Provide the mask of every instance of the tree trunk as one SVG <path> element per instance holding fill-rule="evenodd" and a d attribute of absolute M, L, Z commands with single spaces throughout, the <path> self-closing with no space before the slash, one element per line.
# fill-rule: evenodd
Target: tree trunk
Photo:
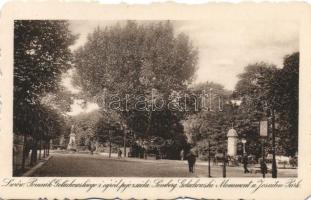
<path fill-rule="evenodd" d="M 111 137 L 109 140 L 109 158 L 111 158 L 111 147 L 112 149 L 111 141 Z"/>
<path fill-rule="evenodd" d="M 27 146 L 26 148 L 27 143 L 26 145 L 27 141 L 26 135 L 24 132 L 23 145 L 23 151 L 22 160 L 22 164 L 21 169 L 24 170 L 25 168 L 26 154 L 27 154 L 26 150 L 27 152 Z"/>
<path fill-rule="evenodd" d="M 124 155 L 124 158 L 126 158 L 126 131 L 124 131 L 124 136 L 123 141 L 124 139 L 123 143 L 124 141 L 124 153 L 123 151 Z"/>
<path fill-rule="evenodd" d="M 30 164 L 32 167 L 37 161 L 37 143 L 38 143 L 37 139 L 34 139 L 32 147 L 31 159 Z"/>
<path fill-rule="evenodd" d="M 41 159 L 41 155 L 42 141 L 40 137 L 39 146 L 39 161 Z"/>
<path fill-rule="evenodd" d="M 44 146 L 43 144 L 44 151 L 43 155 L 44 153 L 44 157 L 46 157 L 46 145 L 44 140 Z"/>
<path fill-rule="evenodd" d="M 46 148 L 47 152 L 47 156 L 51 155 L 50 154 L 50 148 L 51 148 L 50 144 L 50 140 L 46 141 L 48 142 L 47 145 L 47 150 Z"/>
<path fill-rule="evenodd" d="M 275 143 L 275 120 L 274 109 L 272 106 L 272 117 L 271 121 L 272 125 L 272 153 L 273 157 L 272 162 L 272 178 L 277 178 L 277 171 L 276 160 L 275 155 L 276 153 L 275 148 L 276 150 Z"/>
<path fill-rule="evenodd" d="M 109 137 L 109 158 L 111 158 L 111 149 L 112 151 L 111 147 L 112 149 L 111 139 L 112 135 L 110 134 L 112 134 L 110 129 L 108 133 Z"/>
<path fill-rule="evenodd" d="M 45 151 L 47 157 L 48 155 L 48 144 L 46 140 L 45 142 Z"/>

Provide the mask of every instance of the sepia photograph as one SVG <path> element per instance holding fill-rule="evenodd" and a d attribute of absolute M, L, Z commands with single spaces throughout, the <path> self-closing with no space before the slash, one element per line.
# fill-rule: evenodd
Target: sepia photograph
<path fill-rule="evenodd" d="M 299 68 L 299 48 L 300 22 L 293 20 L 217 20 L 210 19 L 198 20 L 48 20 L 14 20 L 14 69 L 12 177 L 189 177 L 222 178 L 289 178 L 298 176 Z"/>

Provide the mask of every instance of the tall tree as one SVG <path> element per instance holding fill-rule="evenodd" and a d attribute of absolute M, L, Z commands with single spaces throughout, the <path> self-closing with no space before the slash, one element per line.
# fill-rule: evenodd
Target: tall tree
<path fill-rule="evenodd" d="M 70 33 L 68 21 L 56 21 L 26 20 L 19 20 L 14 22 L 14 87 L 14 99 L 18 102 L 26 101 L 30 103 L 36 103 L 41 95 L 45 93 L 54 91 L 58 89 L 59 83 L 61 76 L 59 76 L 71 66 L 71 61 L 72 55 L 70 51 L 69 46 L 73 44 L 75 37 Z"/>
<path fill-rule="evenodd" d="M 280 71 L 278 75 L 277 80 L 279 82 L 279 86 L 277 94 L 278 103 L 276 109 L 279 115 L 278 119 L 280 130 L 280 135 L 279 133 L 280 140 L 280 144 L 283 148 L 285 153 L 288 155 L 294 156 L 298 150 L 298 122 L 299 114 L 298 116 L 299 106 L 299 51 L 284 57 L 283 67 Z"/>
<path fill-rule="evenodd" d="M 179 122 L 182 116 L 178 111 L 171 111 L 165 104 L 161 111 L 157 111 L 153 112 L 150 103 L 153 100 L 159 102 L 163 99 L 166 103 L 172 97 L 172 93 L 178 91 L 186 90 L 193 79 L 197 61 L 197 51 L 192 45 L 187 36 L 183 34 L 175 34 L 173 26 L 171 22 L 145 23 L 140 23 L 129 21 L 124 25 L 118 24 L 104 29 L 98 28 L 89 36 L 86 44 L 75 52 L 75 65 L 80 79 L 76 82 L 92 97 L 106 97 L 113 94 L 118 94 L 120 104 L 119 109 L 115 109 L 129 125 L 129 127 L 144 136 L 148 135 L 163 134 L 160 136 L 168 136 Z M 103 101 L 100 107 L 105 108 Z M 126 101 L 125 96 L 131 95 Z M 139 104 L 137 98 L 139 97 Z"/>
<path fill-rule="evenodd" d="M 238 113 L 236 117 L 239 119 L 238 124 L 238 128 L 237 130 L 241 137 L 246 138 L 247 142 L 246 147 L 247 153 L 254 154 L 261 157 L 259 138 L 259 121 L 264 120 L 270 117 L 271 110 L 276 108 L 278 103 L 276 95 L 279 82 L 275 81 L 279 70 L 275 65 L 262 62 L 258 63 L 250 64 L 245 67 L 245 71 L 239 75 L 240 80 L 238 82 L 235 88 L 234 94 L 234 98 L 239 100 L 241 103 L 238 109 Z M 266 140 L 271 142 L 271 139 Z"/>
<path fill-rule="evenodd" d="M 51 117 L 52 113 L 41 111 L 45 109 L 41 101 L 46 94 L 58 91 L 61 74 L 71 67 L 72 55 L 69 46 L 73 44 L 75 37 L 69 32 L 69 23 L 65 21 L 51 20 L 18 20 L 14 22 L 14 134 L 33 135 L 34 141 L 33 149 L 37 148 L 38 133 L 48 132 L 46 124 L 50 122 L 42 118 Z M 38 130 L 33 130 L 34 124 L 38 124 Z M 41 113 L 48 113 L 46 115 Z"/>
<path fill-rule="evenodd" d="M 295 53 L 285 57 L 283 68 L 279 69 L 275 66 L 264 63 L 258 63 L 249 65 L 245 68 L 245 72 L 239 75 L 240 79 L 235 88 L 235 98 L 241 101 L 239 108 L 239 114 L 241 130 L 245 133 L 249 140 L 252 140 L 254 145 L 249 145 L 255 147 L 258 140 L 258 128 L 258 122 L 265 118 L 270 118 L 272 108 L 275 112 L 276 132 L 277 141 L 276 150 L 277 154 L 284 154 L 293 156 L 297 152 L 298 142 L 298 95 L 299 63 L 299 53 Z M 271 144 L 271 138 L 267 141 Z M 253 149 L 253 150 L 258 152 L 258 147 L 257 150 Z"/>
<path fill-rule="evenodd" d="M 226 147 L 226 134 L 229 129 L 232 125 L 232 123 L 236 114 L 236 105 L 230 102 L 231 92 L 224 89 L 222 85 L 211 82 L 204 83 L 198 84 L 193 87 L 192 90 L 198 97 L 203 97 L 199 95 L 205 95 L 205 98 L 198 98 L 200 106 L 198 111 L 188 116 L 184 122 L 185 132 L 187 136 L 189 143 L 196 144 L 200 154 L 206 155 L 208 150 L 208 141 L 210 142 L 211 148 L 211 153 L 214 154 L 218 151 L 223 151 Z"/>

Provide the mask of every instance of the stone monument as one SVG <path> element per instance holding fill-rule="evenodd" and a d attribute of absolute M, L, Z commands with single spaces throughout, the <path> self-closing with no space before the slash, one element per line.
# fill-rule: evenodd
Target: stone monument
<path fill-rule="evenodd" d="M 238 139 L 238 135 L 235 129 L 231 128 L 228 132 L 227 136 L 228 138 L 228 144 L 227 155 L 230 156 L 236 156 L 237 154 L 237 147 Z"/>
<path fill-rule="evenodd" d="M 67 150 L 71 150 L 76 151 L 77 147 L 75 137 L 76 139 L 76 134 L 74 132 L 74 125 L 71 126 L 70 134 L 69 137 L 70 135 L 69 142 L 67 148 Z"/>

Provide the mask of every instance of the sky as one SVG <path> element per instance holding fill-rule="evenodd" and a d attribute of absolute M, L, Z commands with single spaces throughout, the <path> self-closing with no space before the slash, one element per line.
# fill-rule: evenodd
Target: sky
<path fill-rule="evenodd" d="M 253 21 L 248 20 L 238 21 L 223 21 L 223 22 L 208 20 L 198 20 L 194 21 L 172 21 L 175 28 L 176 33 L 184 33 L 188 35 L 194 46 L 198 48 L 199 54 L 198 69 L 196 75 L 195 83 L 210 81 L 221 84 L 228 90 L 233 90 L 238 80 L 237 75 L 243 72 L 244 68 L 249 64 L 262 61 L 282 67 L 283 57 L 294 52 L 299 50 L 299 24 L 295 21 Z M 87 39 L 87 35 L 93 31 L 98 26 L 102 27 L 114 25 L 118 21 L 71 21 L 70 29 L 74 34 L 78 34 L 79 37 L 74 45 L 70 47 L 73 51 L 83 45 Z M 79 91 L 71 85 L 70 74 L 63 81 L 65 86 L 75 93 Z M 91 104 L 85 109 L 90 111 L 90 107 L 96 109 L 96 105 Z M 73 110 L 79 110 L 78 106 L 74 106 L 72 113 L 78 113 Z"/>

